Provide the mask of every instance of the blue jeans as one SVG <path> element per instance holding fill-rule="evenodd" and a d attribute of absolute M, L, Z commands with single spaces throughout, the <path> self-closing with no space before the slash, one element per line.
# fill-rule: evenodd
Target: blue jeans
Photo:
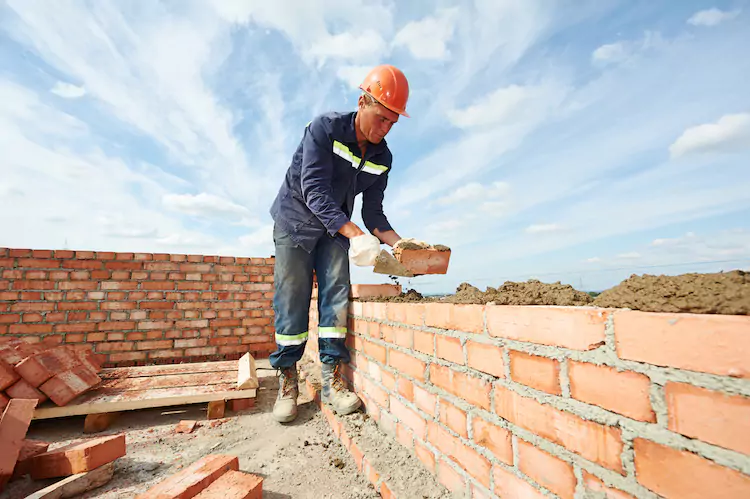
<path fill-rule="evenodd" d="M 304 250 L 285 233 L 275 225 L 273 234 L 275 246 L 275 265 L 274 278 L 275 290 L 273 304 L 275 315 L 275 334 L 277 350 L 270 355 L 271 366 L 278 369 L 289 367 L 300 360 L 304 352 L 308 336 L 309 316 L 314 270 L 318 283 L 318 306 L 319 320 L 318 335 L 320 360 L 328 365 L 338 362 L 346 363 L 350 362 L 350 355 L 345 343 L 346 339 L 350 284 L 348 252 L 327 234 L 320 238 L 311 254 Z"/>

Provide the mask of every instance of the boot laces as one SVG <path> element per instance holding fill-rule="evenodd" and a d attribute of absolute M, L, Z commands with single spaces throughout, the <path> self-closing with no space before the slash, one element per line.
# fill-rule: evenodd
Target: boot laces
<path fill-rule="evenodd" d="M 296 371 L 294 371 L 290 368 L 291 369 L 285 369 L 280 371 L 281 376 L 283 377 L 282 392 L 282 396 L 287 396 L 291 394 L 297 388 L 297 384 Z"/>
<path fill-rule="evenodd" d="M 340 365 L 341 364 L 337 364 L 334 368 L 332 375 L 331 383 L 331 387 L 336 391 L 340 391 L 347 390 L 342 376 Z"/>

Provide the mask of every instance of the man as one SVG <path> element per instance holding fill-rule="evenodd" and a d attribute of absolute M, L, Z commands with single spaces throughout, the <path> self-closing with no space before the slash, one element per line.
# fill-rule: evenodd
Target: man
<path fill-rule="evenodd" d="M 407 79 L 399 69 L 387 64 L 373 68 L 359 88 L 364 92 L 359 98 L 357 111 L 347 113 L 328 113 L 317 117 L 308 124 L 270 211 L 274 220 L 275 266 L 275 285 L 274 306 L 277 350 L 270 357 L 271 365 L 280 371 L 280 388 L 273 412 L 276 421 L 289 422 L 296 418 L 298 389 L 297 364 L 303 354 L 308 336 L 308 319 L 314 271 L 318 282 L 319 346 L 323 381 L 322 400 L 340 414 L 349 414 L 362 406 L 359 398 L 347 389 L 342 380 L 340 368 L 351 360 L 345 344 L 350 284 L 349 256 L 359 265 L 374 265 L 381 242 L 392 246 L 401 239 L 388 222 L 382 204 L 393 157 L 384 139 L 400 115 L 407 117 L 406 108 L 409 92 Z M 362 216 L 368 235 L 351 220 L 355 196 L 362 192 Z"/>

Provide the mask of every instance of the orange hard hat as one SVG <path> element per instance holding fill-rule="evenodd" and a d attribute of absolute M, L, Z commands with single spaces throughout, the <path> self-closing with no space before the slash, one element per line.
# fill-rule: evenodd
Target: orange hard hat
<path fill-rule="evenodd" d="M 402 71 L 391 65 L 379 65 L 372 69 L 365 78 L 359 88 L 371 96 L 382 105 L 390 110 L 408 118 L 409 116 L 406 111 L 406 106 L 409 95 L 409 87 L 408 82 Z"/>

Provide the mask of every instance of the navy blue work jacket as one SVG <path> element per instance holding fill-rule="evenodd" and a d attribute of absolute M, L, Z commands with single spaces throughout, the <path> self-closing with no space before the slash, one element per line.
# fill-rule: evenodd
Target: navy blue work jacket
<path fill-rule="evenodd" d="M 311 252 L 321 237 L 333 237 L 348 251 L 349 240 L 337 232 L 351 218 L 356 195 L 362 193 L 362 218 L 366 227 L 371 233 L 376 229 L 383 231 L 392 230 L 383 210 L 382 204 L 392 162 L 392 156 L 385 140 L 378 144 L 368 143 L 364 159 L 358 146 L 355 130 L 356 112 L 342 113 L 331 112 L 318 116 L 306 126 L 302 140 L 296 150 L 279 191 L 271 207 L 270 212 L 276 224 L 306 251 Z"/>

